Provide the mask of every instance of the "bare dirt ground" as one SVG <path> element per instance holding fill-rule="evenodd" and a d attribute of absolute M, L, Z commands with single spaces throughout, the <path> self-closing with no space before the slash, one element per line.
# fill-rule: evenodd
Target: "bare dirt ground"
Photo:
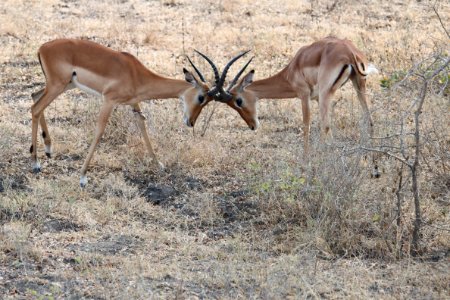
<path fill-rule="evenodd" d="M 211 81 L 212 75 L 207 64 L 193 53 L 195 48 L 209 55 L 221 66 L 243 49 L 252 49 L 257 80 L 281 70 L 300 47 L 328 35 L 351 39 L 381 71 L 368 80 L 376 136 L 396 134 L 401 118 L 407 132 L 413 122 L 399 113 L 407 110 L 416 94 L 415 86 L 392 88 L 412 65 L 438 51 L 448 56 L 448 38 L 431 5 L 435 4 L 444 26 L 449 26 L 450 6 L 446 1 L 249 1 L 245 0 L 213 1 L 161 0 L 81 1 L 77 0 L 3 1 L 0 7 L 0 299 L 147 299 L 151 298 L 228 299 L 266 298 L 437 299 L 450 298 L 449 173 L 449 90 L 429 94 L 422 116 L 424 140 L 421 155 L 420 183 L 423 219 L 419 258 L 408 256 L 414 213 L 408 173 L 404 173 L 398 192 L 401 164 L 386 156 L 380 156 L 381 179 L 372 178 L 366 152 L 349 151 L 360 147 L 361 114 L 355 91 L 348 84 L 336 93 L 333 111 L 333 142 L 329 145 L 320 144 L 317 103 L 313 103 L 312 155 L 308 161 L 303 156 L 300 100 L 261 100 L 259 106 L 261 126 L 257 133 L 251 131 L 234 111 L 219 103 L 211 103 L 202 113 L 194 131 L 183 125 L 181 103 L 176 99 L 147 101 L 143 106 L 156 153 L 166 167 L 162 172 L 152 172 L 130 107 L 117 107 L 91 163 L 88 187 L 79 188 L 79 172 L 91 140 L 101 99 L 77 91 L 67 92 L 54 101 L 46 111 L 54 146 L 54 157 L 45 159 L 42 140 L 38 146 L 43 172 L 32 174 L 29 155 L 31 135 L 30 95 L 45 84 L 35 51 L 46 41 L 64 37 L 88 39 L 137 56 L 149 69 L 166 76 L 182 78 L 182 67 L 189 67 L 183 55 L 190 55 Z M 448 71 L 435 84 L 442 84 L 449 78 Z M 208 128 L 202 137 L 209 116 L 214 111 Z"/>

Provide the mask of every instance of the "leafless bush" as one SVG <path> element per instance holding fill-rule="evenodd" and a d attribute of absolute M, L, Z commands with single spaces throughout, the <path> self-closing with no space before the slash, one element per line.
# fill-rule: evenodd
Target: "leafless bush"
<path fill-rule="evenodd" d="M 414 257 L 423 252 L 424 248 L 419 245 L 421 225 L 425 222 L 421 212 L 421 197 L 419 177 L 422 172 L 422 163 L 427 166 L 429 179 L 437 179 L 445 175 L 448 168 L 448 151 L 441 146 L 442 141 L 448 140 L 448 134 L 443 114 L 441 118 L 433 118 L 432 116 L 441 116 L 434 111 L 448 107 L 448 103 L 443 96 L 448 96 L 448 87 L 449 80 L 448 69 L 450 58 L 444 52 L 438 52 L 421 61 L 408 70 L 400 81 L 394 85 L 391 92 L 396 93 L 403 103 L 399 104 L 398 119 L 391 124 L 390 133 L 384 137 L 378 137 L 379 143 L 375 148 L 363 148 L 369 151 L 381 153 L 401 163 L 397 177 L 398 186 L 396 191 L 397 199 L 397 225 L 401 226 L 405 181 L 405 176 L 411 179 L 412 197 L 414 201 L 414 222 L 412 231 L 410 252 Z M 409 172 L 408 176 L 404 174 L 405 167 Z M 427 114 L 426 109 L 434 112 Z M 436 140 L 437 136 L 443 140 Z M 429 98 L 429 103 L 425 102 Z"/>
<path fill-rule="evenodd" d="M 254 173 L 250 178 L 253 190 L 257 193 L 260 206 L 265 213 L 267 225 L 275 231 L 295 231 L 296 235 L 286 234 L 284 237 L 295 240 L 282 241 L 293 245 L 288 251 L 306 247 L 316 249 L 325 257 L 378 256 L 390 250 L 385 248 L 380 219 L 381 209 L 372 201 L 367 201 L 370 197 L 364 194 L 364 181 L 368 175 L 367 169 L 361 167 L 364 163 L 364 158 L 361 154 L 347 155 L 338 148 L 327 147 L 327 149 L 309 158 L 309 163 L 288 164 L 272 163 L 261 165 L 253 164 L 252 169 Z"/>

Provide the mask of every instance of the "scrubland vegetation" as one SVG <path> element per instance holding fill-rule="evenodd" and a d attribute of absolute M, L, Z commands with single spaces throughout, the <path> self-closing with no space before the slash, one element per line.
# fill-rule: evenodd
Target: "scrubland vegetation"
<path fill-rule="evenodd" d="M 232 299 L 262 298 L 441 299 L 449 297 L 450 191 L 449 68 L 449 4 L 445 1 L 247 1 L 130 0 L 114 1 L 4 1 L 0 3 L 0 291 L 1 299 L 125 299 L 173 298 Z M 308 160 L 303 153 L 301 106 L 299 99 L 261 100 L 259 106 L 261 126 L 257 133 L 249 130 L 238 114 L 220 103 L 210 103 L 201 114 L 194 131 L 182 124 L 182 106 L 178 99 L 148 101 L 143 107 L 156 152 L 166 169 L 157 173 L 151 170 L 145 148 L 129 107 L 117 107 L 91 163 L 88 187 L 79 189 L 79 172 L 91 140 L 101 100 L 74 89 L 62 95 L 45 110 L 54 144 L 54 157 L 47 159 L 40 139 L 38 153 L 44 170 L 38 175 L 31 173 L 29 150 L 31 142 L 31 94 L 44 86 L 44 78 L 35 53 L 43 42 L 64 37 L 88 39 L 132 54 L 157 73 L 182 79 L 182 67 L 189 67 L 184 56 L 189 55 L 211 81 L 210 67 L 192 51 L 197 49 L 211 56 L 220 67 L 242 50 L 251 48 L 256 80 L 273 74 L 285 66 L 300 47 L 329 35 L 350 39 L 381 72 L 368 80 L 370 107 L 375 124 L 375 138 L 367 141 L 361 134 L 362 115 L 354 88 L 347 84 L 335 94 L 332 116 L 333 140 L 327 144 L 320 143 L 317 102 L 313 102 L 312 153 Z M 421 221 L 414 250 L 415 199 L 411 166 L 415 166 Z M 382 177 L 372 179 L 370 157 L 376 153 Z M 415 114 L 422 99 L 421 114 Z M 238 62 L 230 72 L 237 72 Z"/>

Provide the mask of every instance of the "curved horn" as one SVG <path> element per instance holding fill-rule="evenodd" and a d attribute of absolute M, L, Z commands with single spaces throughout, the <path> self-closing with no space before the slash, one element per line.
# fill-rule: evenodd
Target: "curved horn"
<path fill-rule="evenodd" d="M 196 66 L 195 66 L 191 60 L 187 55 L 186 57 L 191 65 L 194 69 L 198 75 L 199 77 L 202 82 L 205 82 L 205 80 L 203 76 Z"/>
<path fill-rule="evenodd" d="M 242 69 L 241 69 L 230 83 L 227 89 L 227 92 L 229 92 L 233 86 L 234 86 L 239 79 L 239 78 L 245 70 L 249 64 L 250 64 L 254 57 L 252 57 Z"/>
<path fill-rule="evenodd" d="M 202 53 L 196 50 L 193 50 L 197 53 L 203 57 L 211 66 L 214 72 L 215 77 L 215 81 L 216 85 L 218 83 L 220 79 L 218 70 L 214 63 L 205 55 Z"/>
<path fill-rule="evenodd" d="M 232 64 L 240 58 L 249 52 L 250 50 L 245 51 L 241 53 L 235 57 L 230 60 L 225 67 L 220 77 L 217 68 L 213 62 L 207 56 L 197 50 L 193 50 L 204 58 L 211 66 L 214 72 L 215 78 L 215 85 L 208 93 L 209 96 L 213 97 L 216 101 L 225 102 L 229 101 L 232 97 L 232 96 L 228 91 L 224 91 L 223 86 L 228 71 Z M 250 62 L 248 62 L 245 68 Z"/>
<path fill-rule="evenodd" d="M 214 72 L 215 80 L 215 86 L 211 89 L 209 90 L 207 94 L 211 97 L 218 101 L 224 101 L 224 99 L 222 95 L 224 95 L 223 88 L 222 90 L 219 86 L 220 77 L 218 69 L 212 61 L 212 60 L 202 53 L 196 50 L 193 50 L 196 52 L 204 58 L 211 66 Z"/>
<path fill-rule="evenodd" d="M 250 52 L 250 50 L 246 50 L 248 51 L 245 51 L 233 58 L 228 62 L 223 71 L 219 82 L 217 85 L 222 89 L 223 89 L 223 85 L 228 71 L 232 64 L 240 58 L 249 52 Z"/>

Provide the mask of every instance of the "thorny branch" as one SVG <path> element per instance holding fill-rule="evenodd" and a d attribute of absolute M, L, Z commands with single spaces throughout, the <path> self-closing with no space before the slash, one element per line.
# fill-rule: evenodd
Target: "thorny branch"
<path fill-rule="evenodd" d="M 450 35 L 449 33 L 444 25 L 444 24 L 435 6 L 433 6 L 433 9 L 439 20 L 444 31 L 446 32 L 448 38 L 449 37 L 450 39 Z"/>
<path fill-rule="evenodd" d="M 407 166 L 411 168 L 412 164 L 411 164 L 405 159 L 397 155 L 385 150 L 381 149 L 373 148 L 369 148 L 364 146 L 360 146 L 359 148 L 353 150 L 357 150 L 357 149 L 366 151 L 371 152 L 375 152 L 384 154 L 399 161 Z"/>
<path fill-rule="evenodd" d="M 402 120 L 400 133 L 389 137 L 390 140 L 393 137 L 398 136 L 400 140 L 400 149 L 397 147 L 387 147 L 391 149 L 386 151 L 386 147 L 378 146 L 378 148 L 362 146 L 352 151 L 361 150 L 372 152 L 378 152 L 395 159 L 408 167 L 411 175 L 411 181 L 414 203 L 415 213 L 411 245 L 411 256 L 417 256 L 420 252 L 419 242 L 420 238 L 420 230 L 422 222 L 420 203 L 420 192 L 418 180 L 419 174 L 419 162 L 421 155 L 421 144 L 420 117 L 429 86 L 433 79 L 440 74 L 443 70 L 447 69 L 450 63 L 450 57 L 432 56 L 414 65 L 408 72 L 406 76 L 397 84 L 393 88 L 397 88 L 413 76 L 422 80 L 419 94 L 410 105 L 407 111 L 413 110 L 414 118 L 414 128 L 413 137 L 414 135 L 413 154 L 410 160 L 405 150 L 404 136 L 408 133 L 405 133 Z M 397 192 L 398 201 L 397 205 L 400 212 L 401 201 L 400 196 L 402 185 L 400 181 Z M 432 62 L 424 67 L 424 63 L 433 58 Z M 396 148 L 402 155 L 393 152 Z M 397 221 L 399 225 L 400 218 Z"/>

